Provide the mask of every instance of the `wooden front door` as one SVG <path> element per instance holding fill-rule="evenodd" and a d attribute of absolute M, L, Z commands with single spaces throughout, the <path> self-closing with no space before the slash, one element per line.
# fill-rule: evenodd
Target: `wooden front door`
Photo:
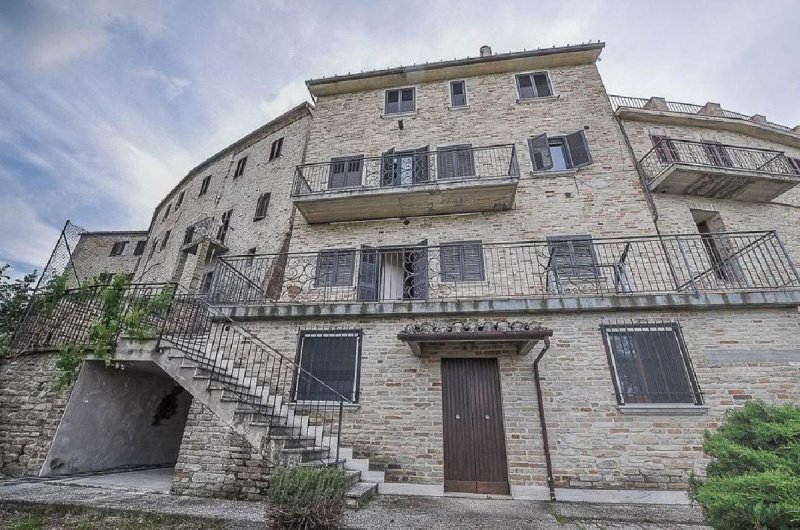
<path fill-rule="evenodd" d="M 509 494 L 505 439 L 502 412 L 499 373 L 496 359 L 443 358 L 441 363 L 442 375 L 444 460 L 445 492 L 483 493 L 488 494 Z"/>

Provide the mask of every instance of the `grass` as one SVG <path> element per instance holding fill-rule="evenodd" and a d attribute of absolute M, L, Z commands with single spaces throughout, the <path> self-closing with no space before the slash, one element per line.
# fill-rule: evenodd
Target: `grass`
<path fill-rule="evenodd" d="M 15 530 L 92 530 L 97 529 L 128 530 L 188 530 L 192 529 L 205 530 L 220 530 L 224 528 L 224 524 L 182 516 L 168 516 L 156 514 L 128 513 L 108 513 L 96 511 L 76 510 L 47 510 L 35 508 L 28 509 L 0 507 L 0 528 Z"/>

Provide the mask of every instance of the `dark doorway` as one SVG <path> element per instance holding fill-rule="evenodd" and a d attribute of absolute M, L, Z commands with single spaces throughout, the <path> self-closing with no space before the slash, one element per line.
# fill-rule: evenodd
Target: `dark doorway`
<path fill-rule="evenodd" d="M 407 247 L 385 247 L 377 248 L 362 246 L 358 282 L 358 299 L 364 301 L 387 300 L 401 300 L 428 299 L 428 264 L 427 239 L 417 246 Z"/>
<path fill-rule="evenodd" d="M 442 366 L 444 465 L 444 492 L 480 493 L 485 494 L 510 494 L 508 476 L 499 373 L 496 359 L 478 359 L 442 358 Z"/>

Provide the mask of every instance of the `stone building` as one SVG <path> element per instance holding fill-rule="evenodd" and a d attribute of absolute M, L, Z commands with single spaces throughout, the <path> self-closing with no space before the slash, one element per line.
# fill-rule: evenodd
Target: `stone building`
<path fill-rule="evenodd" d="M 798 204 L 800 176 L 800 131 L 728 111 L 713 103 L 701 106 L 607 95 L 596 65 L 604 44 L 594 43 L 497 55 L 484 46 L 479 57 L 310 80 L 306 83 L 316 104 L 297 107 L 194 168 L 156 208 L 147 237 L 147 251 L 134 270 L 135 284 L 179 283 L 170 308 L 153 315 L 158 338 L 119 336 L 112 355 L 144 384 L 126 383 L 136 418 L 173 403 L 163 431 L 164 464 L 174 468 L 173 493 L 256 497 L 263 494 L 271 469 L 282 464 L 340 465 L 347 470 L 353 504 L 373 492 L 405 494 L 484 493 L 531 499 L 593 499 L 612 489 L 617 500 L 683 501 L 690 475 L 703 473 L 702 435 L 732 408 L 751 398 L 791 402 L 800 383 L 800 302 Z M 81 397 L 94 388 L 112 389 L 115 375 L 84 367 L 72 392 L 35 392 L 54 376 L 52 348 L 76 332 L 45 314 L 36 326 L 59 331 L 43 335 L 33 324 L 17 337 L 18 355 L 2 364 L 0 414 L 26 429 L 0 429 L 4 473 L 24 474 L 93 471 L 115 462 L 145 465 L 135 444 L 101 462 L 86 458 L 87 444 L 74 448 L 60 435 L 88 422 Z M 94 427 L 113 428 L 115 417 L 103 414 Z"/>

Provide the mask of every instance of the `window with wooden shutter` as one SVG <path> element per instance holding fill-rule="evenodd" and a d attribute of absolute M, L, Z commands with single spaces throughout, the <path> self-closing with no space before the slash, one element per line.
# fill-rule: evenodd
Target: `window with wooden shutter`
<path fill-rule="evenodd" d="M 315 280 L 315 287 L 338 287 L 351 286 L 353 277 L 355 256 L 355 251 L 352 249 L 343 249 L 341 250 L 324 250 L 319 253 L 317 259 L 317 270 Z"/>
<path fill-rule="evenodd" d="M 552 169 L 553 165 L 553 161 L 550 152 L 549 141 L 546 134 L 542 134 L 528 140 L 530 155 L 534 171 L 540 171 Z"/>
<path fill-rule="evenodd" d="M 546 72 L 535 72 L 515 75 L 519 100 L 527 100 L 545 97 L 552 96 L 552 87 L 550 83 L 549 76 Z"/>
<path fill-rule="evenodd" d="M 121 241 L 113 243 L 111 251 L 109 256 L 117 256 L 122 255 L 126 246 L 129 241 Z"/>
<path fill-rule="evenodd" d="M 181 206 L 184 199 L 185 194 L 185 190 L 183 191 L 181 191 L 176 202 L 175 209 L 177 209 Z"/>
<path fill-rule="evenodd" d="M 586 277 L 596 277 L 599 273 L 595 257 L 591 235 L 568 235 L 566 236 L 548 236 L 547 239 L 550 256 L 548 270 L 555 275 L 557 282 L 559 278 Z"/>
<path fill-rule="evenodd" d="M 244 173 L 247 161 L 247 157 L 244 157 L 239 160 L 238 160 L 233 178 L 235 179 L 242 175 Z"/>
<path fill-rule="evenodd" d="M 164 235 L 159 251 L 162 251 L 167 245 L 171 234 L 171 230 L 167 230 Z"/>
<path fill-rule="evenodd" d="M 171 209 L 171 204 L 168 204 L 165 211 L 164 216 L 163 214 L 162 222 L 166 221 L 170 213 Z"/>
<path fill-rule="evenodd" d="M 440 247 L 441 282 L 483 281 L 485 278 L 482 241 L 464 241 L 460 242 L 444 243 Z"/>
<path fill-rule="evenodd" d="M 211 175 L 204 177 L 202 181 L 199 196 L 206 194 L 209 188 L 211 177 Z"/>
<path fill-rule="evenodd" d="M 216 239 L 221 243 L 224 243 L 227 233 L 230 227 L 230 222 L 232 215 L 233 210 L 231 209 L 222 214 L 220 226 L 219 226 Z"/>
<path fill-rule="evenodd" d="M 134 251 L 134 256 L 139 256 L 143 254 L 146 246 L 146 240 L 142 240 L 144 241 L 138 241 L 136 244 Z"/>
<path fill-rule="evenodd" d="M 340 157 L 331 159 L 328 185 L 329 189 L 349 188 L 362 186 L 362 178 L 363 155 L 359 155 L 352 157 Z"/>
<path fill-rule="evenodd" d="M 195 229 L 194 225 L 186 228 L 184 235 L 183 241 L 183 245 L 187 245 L 193 242 L 194 238 Z"/>
<path fill-rule="evenodd" d="M 660 162 L 665 164 L 679 161 L 679 155 L 674 143 L 670 138 L 663 136 L 651 135 L 651 140 L 653 144 L 657 157 Z"/>
<path fill-rule="evenodd" d="M 340 401 L 342 396 L 354 402 L 358 401 L 358 391 L 360 364 L 361 332 L 350 330 L 332 330 L 328 331 L 301 331 L 298 356 L 299 367 L 295 375 L 294 400 L 299 401 Z"/>
<path fill-rule="evenodd" d="M 403 89 L 386 90 L 385 95 L 385 101 L 384 114 L 393 114 L 411 112 L 415 111 L 415 88 L 405 88 Z"/>
<path fill-rule="evenodd" d="M 450 91 L 451 107 L 461 107 L 467 105 L 467 101 L 466 88 L 465 81 L 460 80 L 458 81 L 452 81 L 450 84 Z"/>
<path fill-rule="evenodd" d="M 270 200 L 271 193 L 262 193 L 257 201 L 257 205 L 254 217 L 254 221 L 258 221 L 264 219 L 266 216 Z"/>
<path fill-rule="evenodd" d="M 602 330 L 614 381 L 614 385 L 619 404 L 634 403 L 679 403 L 702 404 L 702 400 L 697 382 L 677 324 L 637 324 L 627 325 L 603 325 Z"/>
<path fill-rule="evenodd" d="M 447 146 L 437 148 L 437 169 L 438 179 L 443 179 L 475 175 L 475 171 L 474 152 L 471 144 Z"/>
<path fill-rule="evenodd" d="M 282 151 L 283 137 L 281 137 L 272 142 L 270 154 L 269 158 L 269 162 L 279 157 Z"/>
<path fill-rule="evenodd" d="M 580 130 L 574 133 L 566 135 L 566 143 L 568 148 L 569 158 L 569 167 L 576 168 L 588 165 L 592 163 L 587 141 L 583 130 Z"/>

